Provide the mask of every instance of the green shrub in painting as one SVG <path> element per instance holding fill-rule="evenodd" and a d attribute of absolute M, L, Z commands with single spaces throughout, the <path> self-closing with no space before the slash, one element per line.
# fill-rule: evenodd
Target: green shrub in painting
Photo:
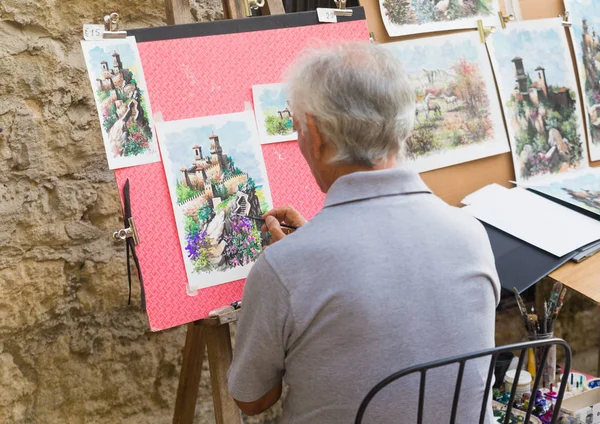
<path fill-rule="evenodd" d="M 274 114 L 267 114 L 265 118 L 265 127 L 268 135 L 287 135 L 293 133 L 292 119 L 288 117 L 280 117 Z"/>

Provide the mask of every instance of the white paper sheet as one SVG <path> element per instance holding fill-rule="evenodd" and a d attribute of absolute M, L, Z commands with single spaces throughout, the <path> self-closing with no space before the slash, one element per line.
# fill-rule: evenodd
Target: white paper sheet
<path fill-rule="evenodd" d="M 164 166 L 175 217 L 190 290 L 195 290 L 245 278 L 264 245 L 260 232 L 260 223 L 245 217 L 260 216 L 273 206 L 262 151 L 259 145 L 253 111 L 156 123 Z"/>
<path fill-rule="evenodd" d="M 401 62 L 412 83 L 416 95 L 415 128 L 406 142 L 404 166 L 419 172 L 423 172 L 504 153 L 510 150 L 490 63 L 485 45 L 481 43 L 476 31 L 384 44 Z"/>
<path fill-rule="evenodd" d="M 297 133 L 293 127 L 292 114 L 288 102 L 287 92 L 283 83 L 256 85 L 252 86 L 255 113 L 259 136 L 261 144 L 291 141 L 297 140 Z"/>
<path fill-rule="evenodd" d="M 563 256 L 588 244 L 600 239 L 600 222 L 562 206 L 526 190 L 519 188 L 492 191 L 488 188 L 483 195 L 472 197 L 478 201 L 463 208 L 466 212 L 487 223 L 528 243 L 559 257 Z"/>
<path fill-rule="evenodd" d="M 114 169 L 146 164 L 160 161 L 159 149 L 156 140 L 153 117 L 146 84 L 135 37 L 123 39 L 88 41 L 81 42 L 90 81 L 93 90 L 108 162 L 109 168 Z"/>

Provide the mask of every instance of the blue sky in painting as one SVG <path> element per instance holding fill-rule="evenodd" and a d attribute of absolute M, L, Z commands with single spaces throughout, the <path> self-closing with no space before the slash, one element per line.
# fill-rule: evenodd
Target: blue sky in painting
<path fill-rule="evenodd" d="M 451 66 L 455 65 L 459 59 L 464 57 L 470 62 L 478 61 L 479 57 L 478 48 L 469 39 L 459 43 L 448 41 L 438 44 L 397 43 L 388 47 L 402 63 L 406 72 L 412 75 L 420 73 L 424 69 L 430 70 L 437 69 L 450 70 Z"/>
<path fill-rule="evenodd" d="M 198 145 L 202 147 L 202 152 L 204 156 L 210 155 L 210 142 L 209 137 L 214 133 L 219 136 L 219 140 L 224 154 L 233 158 L 236 166 L 253 178 L 257 185 L 262 185 L 263 181 L 260 169 L 260 159 L 256 156 L 255 149 L 251 143 L 257 143 L 256 139 L 252 140 L 250 131 L 245 122 L 230 120 L 220 127 L 210 125 L 200 126 L 191 126 L 181 131 L 175 132 L 167 132 L 166 141 L 160 140 L 167 149 L 174 172 L 167 176 L 173 184 L 181 178 L 180 167 L 190 167 L 194 159 L 193 145 Z"/>
<path fill-rule="evenodd" d="M 570 13 L 570 20 L 573 24 L 573 29 L 575 37 L 574 41 L 575 47 L 579 53 L 581 51 L 580 44 L 583 32 L 582 23 L 582 19 L 587 19 L 590 27 L 590 32 L 592 32 L 591 28 L 595 29 L 598 34 L 600 34 L 600 1 L 596 0 L 569 0 L 569 3 L 567 7 Z"/>
<path fill-rule="evenodd" d="M 562 188 L 567 188 L 576 191 L 583 191 L 588 190 L 594 192 L 600 192 L 600 174 L 596 173 L 589 173 L 578 177 L 564 180 L 550 184 L 546 186 L 536 187 L 534 188 L 540 191 L 563 200 L 577 205 L 583 207 L 596 213 L 600 213 L 600 209 L 591 207 L 575 200 Z"/>
<path fill-rule="evenodd" d="M 509 31 L 498 31 L 494 33 L 493 38 L 494 54 L 500 69 L 503 90 L 512 92 L 515 85 L 515 72 L 512 60 L 517 56 L 522 57 L 526 73 L 528 73 L 534 82 L 537 78 L 536 68 L 541 65 L 545 68 L 546 78 L 549 85 L 569 86 L 569 81 L 572 77 L 573 70 L 570 63 L 565 63 L 564 48 L 568 48 L 566 44 L 566 35 L 562 27 L 555 29 L 531 30 L 513 29 Z M 573 89 L 576 87 L 568 87 Z"/>
<path fill-rule="evenodd" d="M 112 69 L 113 59 L 112 54 L 116 51 L 121 57 L 121 61 L 124 68 L 129 68 L 134 74 L 134 78 L 137 67 L 137 62 L 135 53 L 128 41 L 124 40 L 104 45 L 101 47 L 97 46 L 89 49 L 90 64 L 94 78 L 101 78 L 103 75 L 101 64 L 102 60 L 108 62 L 109 69 Z"/>
<path fill-rule="evenodd" d="M 279 89 L 277 88 L 272 88 L 264 89 L 260 94 L 258 98 L 260 105 L 259 105 L 262 110 L 266 110 L 272 107 L 276 107 L 279 111 L 286 107 L 287 93 L 286 93 L 284 85 L 281 85 Z"/>

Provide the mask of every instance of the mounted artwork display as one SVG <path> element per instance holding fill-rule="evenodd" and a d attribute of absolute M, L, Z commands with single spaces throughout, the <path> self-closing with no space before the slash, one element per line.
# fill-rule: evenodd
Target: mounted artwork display
<path fill-rule="evenodd" d="M 154 124 L 143 71 L 134 36 L 125 39 L 93 41 L 82 41 L 81 43 L 99 117 L 109 168 L 114 169 L 161 161 L 154 131 Z"/>
<path fill-rule="evenodd" d="M 600 3 L 596 0 L 565 0 L 565 7 L 569 12 L 569 19 L 572 24 L 570 29 L 576 56 L 577 67 L 583 92 L 589 140 L 590 160 L 600 160 L 600 35 L 596 30 L 600 30 Z"/>
<path fill-rule="evenodd" d="M 509 148 L 492 72 L 485 45 L 481 43 L 477 33 L 473 32 L 384 44 L 401 61 L 413 84 L 416 95 L 416 105 L 415 128 L 406 143 L 405 156 L 405 165 L 420 172 L 432 170 L 507 152 Z"/>
<path fill-rule="evenodd" d="M 565 31 L 560 18 L 529 21 L 511 22 L 505 30 L 496 32 L 487 39 L 507 122 L 516 178 L 518 182 L 544 179 L 555 174 L 576 170 L 587 166 L 587 153 L 583 120 L 579 104 L 577 84 Z"/>
<path fill-rule="evenodd" d="M 499 7 L 498 0 L 379 0 L 380 9 L 383 22 L 390 37 L 412 34 L 466 28 L 476 28 L 478 20 L 482 19 L 485 25 L 497 25 Z"/>
<path fill-rule="evenodd" d="M 252 110 L 246 112 L 157 123 L 161 151 L 190 289 L 195 290 L 245 278 L 254 262 L 267 242 L 266 235 L 260 232 L 260 223 L 247 216 L 260 216 L 272 207 L 271 195 Z"/>
<path fill-rule="evenodd" d="M 284 83 L 271 84 L 255 85 L 252 87 L 256 120 L 261 144 L 290 141 L 297 140 L 297 133 L 293 125 L 292 114 Z"/>
<path fill-rule="evenodd" d="M 572 176 L 540 186 L 534 185 L 528 186 L 530 189 L 558 199 L 580 208 L 582 208 L 597 215 L 600 220 L 600 171 L 591 169 L 580 172 Z"/>

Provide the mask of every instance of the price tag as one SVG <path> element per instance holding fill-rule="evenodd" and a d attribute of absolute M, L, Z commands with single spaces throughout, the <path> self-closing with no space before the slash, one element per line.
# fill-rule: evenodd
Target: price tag
<path fill-rule="evenodd" d="M 85 24 L 83 28 L 83 34 L 85 40 L 102 40 L 105 29 L 104 25 L 96 24 Z"/>
<path fill-rule="evenodd" d="M 337 21 L 337 17 L 334 13 L 336 9 L 328 8 L 316 8 L 319 22 L 323 23 L 327 22 L 332 23 L 336 23 Z"/>

